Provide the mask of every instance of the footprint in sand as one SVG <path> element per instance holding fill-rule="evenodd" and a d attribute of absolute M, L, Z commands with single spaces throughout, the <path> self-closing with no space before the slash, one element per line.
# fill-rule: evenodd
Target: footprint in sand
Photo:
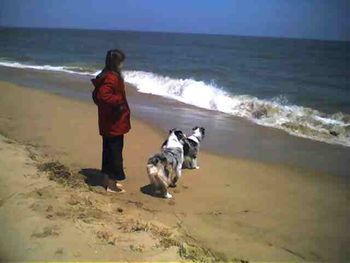
<path fill-rule="evenodd" d="M 80 257 L 81 255 L 82 254 L 78 251 L 79 252 L 75 252 L 74 255 L 73 253 L 74 257 Z"/>
<path fill-rule="evenodd" d="M 176 203 L 172 200 L 171 199 L 168 203 L 169 205 L 174 206 Z"/>
<path fill-rule="evenodd" d="M 98 239 L 104 243 L 111 245 L 116 245 L 116 239 L 117 239 L 111 231 L 103 230 L 98 230 L 96 234 Z"/>
<path fill-rule="evenodd" d="M 210 212 L 207 214 L 212 215 L 217 216 L 222 215 L 222 212 L 220 211 L 214 211 Z"/>
<path fill-rule="evenodd" d="M 53 210 L 53 206 L 51 205 L 49 205 L 46 210 L 48 212 L 52 212 Z"/>
<path fill-rule="evenodd" d="M 57 236 L 60 234 L 59 229 L 60 228 L 56 225 L 52 225 L 54 226 L 48 226 L 44 227 L 42 231 L 37 232 L 33 232 L 31 236 L 37 238 L 44 238 L 52 236 L 56 237 Z"/>
<path fill-rule="evenodd" d="M 63 248 L 60 248 L 56 250 L 55 254 L 58 255 L 62 255 L 63 253 Z"/>

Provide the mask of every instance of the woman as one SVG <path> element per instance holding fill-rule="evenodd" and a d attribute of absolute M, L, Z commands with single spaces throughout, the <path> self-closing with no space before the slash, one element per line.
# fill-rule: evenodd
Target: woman
<path fill-rule="evenodd" d="M 95 79 L 91 79 L 95 87 L 92 96 L 95 103 L 98 107 L 98 114 L 99 132 L 102 137 L 103 142 L 102 165 L 102 173 L 108 175 L 108 181 L 105 181 L 105 185 L 108 192 L 121 193 L 126 192 L 117 181 L 125 180 L 125 176 L 123 168 L 123 159 L 122 155 L 124 140 L 124 136 L 130 129 L 130 109 L 126 98 L 124 81 L 120 71 L 121 71 L 125 57 L 124 53 L 117 49 L 107 51 L 105 67 L 99 75 Z"/>

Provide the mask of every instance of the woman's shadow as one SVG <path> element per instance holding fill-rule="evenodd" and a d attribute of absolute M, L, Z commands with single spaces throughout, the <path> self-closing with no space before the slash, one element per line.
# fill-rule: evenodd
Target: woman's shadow
<path fill-rule="evenodd" d="M 79 174 L 83 175 L 85 178 L 84 180 L 86 184 L 87 184 L 94 187 L 105 187 L 104 182 L 105 175 L 100 171 L 102 170 L 91 168 L 84 168 L 79 171 Z"/>
<path fill-rule="evenodd" d="M 84 168 L 79 171 L 79 175 L 80 174 L 84 176 L 84 180 L 87 185 L 94 187 L 101 187 L 105 188 L 104 182 L 105 174 L 101 172 L 101 170 L 93 168 Z M 140 190 L 143 194 L 159 198 L 164 198 L 160 194 L 155 192 L 153 185 L 149 184 L 140 187 Z"/>

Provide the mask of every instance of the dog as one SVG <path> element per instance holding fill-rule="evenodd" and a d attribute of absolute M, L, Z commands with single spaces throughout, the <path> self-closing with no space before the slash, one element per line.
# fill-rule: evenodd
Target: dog
<path fill-rule="evenodd" d="M 176 187 L 176 183 L 181 176 L 181 169 L 183 164 L 184 156 L 184 152 L 183 148 L 185 136 L 182 131 L 175 129 L 169 130 L 169 136 L 165 144 L 162 148 L 161 152 L 154 155 L 148 159 L 147 166 L 147 173 L 149 177 L 151 185 L 154 187 L 155 193 L 160 193 L 162 197 L 167 198 L 172 198 L 172 195 L 168 191 L 168 187 Z"/>
<path fill-rule="evenodd" d="M 197 164 L 197 159 L 199 151 L 201 141 L 204 139 L 205 135 L 205 128 L 196 126 L 191 130 L 193 130 L 193 134 L 185 139 L 184 142 L 184 160 L 182 168 L 189 169 L 199 169 L 198 162 Z"/>

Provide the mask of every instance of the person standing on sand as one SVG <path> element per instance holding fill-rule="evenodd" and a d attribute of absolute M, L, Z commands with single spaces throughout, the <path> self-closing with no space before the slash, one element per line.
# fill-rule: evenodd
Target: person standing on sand
<path fill-rule="evenodd" d="M 106 174 L 105 183 L 105 187 L 108 192 L 121 193 L 125 192 L 121 184 L 117 182 L 125 179 L 125 174 L 123 168 L 123 159 L 122 155 L 124 140 L 124 135 L 131 129 L 130 120 L 130 109 L 126 97 L 124 80 L 120 72 L 122 68 L 125 55 L 122 51 L 115 49 L 107 52 L 105 63 L 105 67 L 100 74 L 91 80 L 95 88 L 92 94 L 93 100 L 98 107 L 98 116 L 99 132 L 102 137 L 103 142 L 102 163 L 102 173 Z"/>

